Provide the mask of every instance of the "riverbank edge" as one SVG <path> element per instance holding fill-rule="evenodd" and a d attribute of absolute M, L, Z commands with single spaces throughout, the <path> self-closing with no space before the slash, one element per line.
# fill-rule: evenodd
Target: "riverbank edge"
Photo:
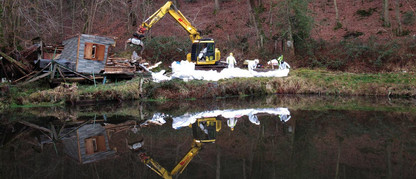
<path fill-rule="evenodd" d="M 189 99 L 212 98 L 253 95 L 282 94 L 311 94 L 330 95 L 353 96 L 375 96 L 398 97 L 416 97 L 416 81 L 414 73 L 401 72 L 389 73 L 378 73 L 374 74 L 364 73 L 360 74 L 354 73 L 334 72 L 323 70 L 299 69 L 291 71 L 287 77 L 277 78 L 239 78 L 223 80 L 215 82 L 195 80 L 187 82 L 177 79 L 159 83 L 149 82 L 145 82 L 140 78 L 136 78 L 132 80 L 113 84 L 99 85 L 85 85 L 69 84 L 61 85 L 53 89 L 41 90 L 32 93 L 12 94 L 3 96 L 0 104 L 0 108 L 33 106 L 49 104 L 61 104 L 68 103 L 77 104 L 85 102 L 140 100 L 155 100 L 159 101 L 168 100 Z"/>

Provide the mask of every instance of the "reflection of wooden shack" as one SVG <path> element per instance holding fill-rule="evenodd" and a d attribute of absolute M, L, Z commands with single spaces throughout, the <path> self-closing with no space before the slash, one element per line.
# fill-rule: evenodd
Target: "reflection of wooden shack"
<path fill-rule="evenodd" d="M 83 126 L 76 130 L 71 133 L 63 139 L 64 151 L 66 154 L 84 164 L 87 163 L 93 162 L 113 156 L 117 151 L 110 150 L 108 140 L 105 129 L 101 125 L 97 124 L 89 124 Z"/>
<path fill-rule="evenodd" d="M 64 41 L 62 42 L 65 47 L 59 59 L 64 59 L 69 61 L 74 64 L 73 70 L 83 73 L 98 73 L 103 70 L 107 60 L 110 45 L 114 45 L 115 43 L 114 39 L 109 38 L 105 37 L 96 36 L 92 35 L 82 34 Z"/>

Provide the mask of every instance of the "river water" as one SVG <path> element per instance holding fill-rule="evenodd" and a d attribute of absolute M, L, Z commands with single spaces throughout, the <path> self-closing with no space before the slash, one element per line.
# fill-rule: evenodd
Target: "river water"
<path fill-rule="evenodd" d="M 265 97 L 254 97 L 157 102 L 131 102 L 100 104 L 88 104 L 70 107 L 18 108 L 3 112 L 0 116 L 0 178 L 161 178 L 144 163 L 153 160 L 166 170 L 166 175 L 181 178 L 378 178 L 414 178 L 416 174 L 416 101 L 412 99 L 398 99 L 363 97 L 282 96 L 269 96 Z M 181 174 L 173 168 L 188 163 Z M 191 149 L 194 155 L 182 160 Z M 142 146 L 134 151 L 129 146 Z"/>

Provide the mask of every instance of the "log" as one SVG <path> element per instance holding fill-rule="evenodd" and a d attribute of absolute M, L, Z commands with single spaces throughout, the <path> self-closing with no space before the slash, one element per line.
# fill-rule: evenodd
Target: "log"
<path fill-rule="evenodd" d="M 32 71 L 32 72 L 14 81 L 11 83 L 15 84 L 19 81 L 37 72 L 38 71 Z"/>
<path fill-rule="evenodd" d="M 45 73 L 41 75 L 30 80 L 26 81 L 20 85 L 24 85 L 28 83 L 36 81 L 47 76 L 51 74 L 51 72 L 46 72 L 48 73 Z"/>
<path fill-rule="evenodd" d="M 7 60 L 13 64 L 17 65 L 19 67 L 27 73 L 31 72 L 30 71 L 24 64 L 18 61 L 17 61 L 6 54 L 0 51 L 0 55 L 4 57 Z"/>
<path fill-rule="evenodd" d="M 34 75 L 31 77 L 26 80 L 28 81 L 32 79 L 32 78 L 39 75 L 40 74 L 47 68 L 52 64 L 50 62 L 49 64 L 44 67 L 44 68 L 39 71 Z M 24 84 L 26 84 L 25 82 Z"/>
<path fill-rule="evenodd" d="M 66 84 L 66 82 L 65 77 L 60 68 L 59 66 L 57 69 L 60 75 Z"/>

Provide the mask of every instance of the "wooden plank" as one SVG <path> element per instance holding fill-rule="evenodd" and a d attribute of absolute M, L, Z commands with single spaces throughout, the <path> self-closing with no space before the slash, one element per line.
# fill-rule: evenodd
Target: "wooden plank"
<path fill-rule="evenodd" d="M 51 79 L 54 79 L 56 71 L 57 65 L 55 65 L 58 63 L 53 64 L 53 67 L 51 75 Z"/>
<path fill-rule="evenodd" d="M 48 73 L 45 73 L 41 75 L 30 80 L 26 81 L 20 85 L 24 85 L 38 80 L 47 76 L 51 74 L 51 72 L 46 72 Z"/>
<path fill-rule="evenodd" d="M 104 45 L 98 45 L 97 43 L 96 55 L 96 59 L 99 61 L 103 61 L 104 59 L 105 54 L 105 50 L 106 46 Z"/>
<path fill-rule="evenodd" d="M 60 75 L 66 84 L 66 82 L 65 77 L 60 68 L 59 66 L 58 68 L 57 68 Z"/>
<path fill-rule="evenodd" d="M 57 63 L 55 64 L 59 65 L 59 67 L 69 71 L 78 75 L 78 76 L 82 76 L 81 77 L 93 82 L 93 80 L 88 77 L 85 76 L 81 74 L 66 67 Z"/>
<path fill-rule="evenodd" d="M 11 83 L 15 84 L 21 80 L 24 79 L 29 76 L 37 72 L 38 71 L 32 71 L 32 72 L 14 81 Z"/>
<path fill-rule="evenodd" d="M 104 135 L 100 135 L 102 136 L 97 136 L 96 140 L 98 152 L 101 152 L 106 151 L 106 144 Z"/>
<path fill-rule="evenodd" d="M 80 144 L 79 133 L 77 129 L 76 134 L 77 132 L 77 138 L 78 148 L 78 152 L 79 162 L 82 163 L 82 158 L 80 148 Z"/>
<path fill-rule="evenodd" d="M 78 40 L 77 51 L 76 64 L 75 71 L 79 71 L 78 70 L 79 54 L 80 46 L 81 35 L 78 35 Z"/>
<path fill-rule="evenodd" d="M 93 44 L 88 42 L 85 42 L 84 54 L 84 58 L 87 59 L 93 59 L 92 54 L 93 48 Z"/>
<path fill-rule="evenodd" d="M 26 72 L 26 73 L 23 74 L 29 73 L 28 72 L 30 71 L 24 64 L 20 62 L 15 60 L 6 54 L 0 51 L 0 55 L 4 57 L 7 60 L 13 64 L 17 65 L 19 67 Z"/>
<path fill-rule="evenodd" d="M 26 79 L 29 80 L 33 77 L 35 77 L 40 74 L 47 68 L 49 68 L 49 66 L 53 63 L 49 62 L 51 63 L 47 63 L 49 64 L 47 65 L 42 69 L 30 78 Z"/>
<path fill-rule="evenodd" d="M 85 150 L 87 155 L 93 154 L 94 152 L 94 140 L 96 139 L 92 138 L 88 138 L 86 139 L 85 140 Z"/>

